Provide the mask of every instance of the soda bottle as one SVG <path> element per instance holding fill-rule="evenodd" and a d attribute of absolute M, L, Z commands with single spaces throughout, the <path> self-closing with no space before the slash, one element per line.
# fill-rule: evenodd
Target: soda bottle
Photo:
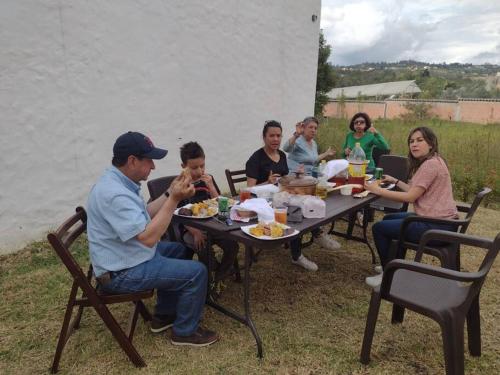
<path fill-rule="evenodd" d="M 349 184 L 355 184 L 364 185 L 365 175 L 367 163 L 366 157 L 365 153 L 361 147 L 359 142 L 357 142 L 354 148 L 349 155 L 348 160 L 349 164 L 348 169 L 349 174 L 348 181 Z M 364 188 L 353 188 L 352 194 L 356 194 L 364 191 Z"/>

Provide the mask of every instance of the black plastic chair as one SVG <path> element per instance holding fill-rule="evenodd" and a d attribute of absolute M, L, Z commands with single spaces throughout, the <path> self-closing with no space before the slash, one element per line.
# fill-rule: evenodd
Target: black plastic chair
<path fill-rule="evenodd" d="M 377 166 L 383 169 L 383 173 L 394 177 L 406 183 L 408 179 L 409 169 L 408 161 L 407 157 L 395 155 L 381 155 Z M 408 203 L 399 202 L 385 198 L 381 198 L 370 205 L 370 207 L 380 211 L 389 212 L 403 212 L 408 210 Z"/>
<path fill-rule="evenodd" d="M 467 213 L 463 219 L 453 220 L 440 219 L 420 216 L 408 216 L 402 223 L 399 240 L 393 241 L 391 251 L 391 258 L 394 258 L 398 248 L 402 249 L 401 257 L 404 259 L 408 249 L 417 250 L 420 245 L 405 240 L 405 234 L 409 225 L 415 222 L 421 222 L 447 224 L 453 226 L 455 231 L 461 233 L 466 233 L 472 219 L 484 197 L 492 191 L 489 187 L 484 187 L 476 196 L 473 202 L 470 206 L 465 204 L 461 204 L 457 205 L 457 209 L 461 212 Z M 439 246 L 425 246 L 424 253 L 437 257 L 440 261 L 443 267 L 455 270 L 460 270 L 460 247 L 455 243 L 452 243 Z"/>
<path fill-rule="evenodd" d="M 446 231 L 438 230 L 430 230 L 423 235 L 414 261 L 402 260 L 393 260 L 385 268 L 381 285 L 373 289 L 370 302 L 360 357 L 360 362 L 367 365 L 370 361 L 370 353 L 380 305 L 382 299 L 404 307 L 435 320 L 441 326 L 446 371 L 447 375 L 464 375 L 464 324 L 467 319 L 468 341 L 469 352 L 473 356 L 481 356 L 481 345 L 479 295 L 483 284 L 500 248 L 500 233 L 493 240 Z M 419 263 L 427 245 L 430 241 L 443 241 L 456 244 L 457 246 L 464 245 L 487 249 L 487 252 L 477 272 L 461 272 Z M 392 323 L 402 322 L 393 316 Z"/>

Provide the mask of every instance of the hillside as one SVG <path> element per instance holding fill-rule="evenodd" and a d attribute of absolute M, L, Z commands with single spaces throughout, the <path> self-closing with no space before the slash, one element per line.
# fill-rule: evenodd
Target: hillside
<path fill-rule="evenodd" d="M 433 64 L 409 60 L 392 63 L 366 63 L 350 66 L 333 66 L 336 77 L 336 87 L 342 87 L 403 80 L 415 80 L 422 90 L 421 98 L 444 99 L 471 98 L 500 98 L 500 65 L 485 64 L 479 65 L 452 63 Z"/>

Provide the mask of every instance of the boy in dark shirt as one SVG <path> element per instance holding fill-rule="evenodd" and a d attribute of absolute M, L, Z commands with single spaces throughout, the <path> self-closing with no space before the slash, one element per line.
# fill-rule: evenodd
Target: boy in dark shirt
<path fill-rule="evenodd" d="M 190 198 L 184 200 L 179 203 L 178 208 L 190 203 L 198 203 L 208 199 L 219 197 L 219 192 L 211 175 L 205 173 L 205 155 L 201 146 L 196 142 L 188 142 L 181 147 L 180 152 L 182 167 L 190 173 L 195 189 L 195 194 Z M 238 252 L 239 246 L 237 242 L 227 239 L 220 235 L 214 235 L 212 238 L 214 243 L 218 245 L 223 251 L 223 255 L 220 263 L 215 260 L 215 281 L 223 279 L 231 272 L 233 264 Z M 203 258 L 206 257 L 205 248 L 207 237 L 206 233 L 198 229 L 187 226 L 179 226 L 181 240 Z M 208 262 L 208 258 L 200 260 Z M 214 251 L 210 248 L 210 255 Z"/>

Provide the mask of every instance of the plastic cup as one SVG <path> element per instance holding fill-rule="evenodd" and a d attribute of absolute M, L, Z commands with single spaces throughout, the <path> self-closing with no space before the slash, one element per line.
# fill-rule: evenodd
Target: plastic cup
<path fill-rule="evenodd" d="M 352 186 L 344 186 L 340 189 L 341 195 L 351 195 L 352 193 Z"/>
<path fill-rule="evenodd" d="M 240 203 L 242 203 L 246 200 L 251 198 L 251 193 L 250 191 L 246 189 L 242 189 L 241 191 L 240 189 L 239 200 L 240 198 Z"/>
<path fill-rule="evenodd" d="M 275 221 L 282 224 L 287 224 L 287 207 L 280 207 L 278 208 L 274 208 L 274 211 Z"/>

